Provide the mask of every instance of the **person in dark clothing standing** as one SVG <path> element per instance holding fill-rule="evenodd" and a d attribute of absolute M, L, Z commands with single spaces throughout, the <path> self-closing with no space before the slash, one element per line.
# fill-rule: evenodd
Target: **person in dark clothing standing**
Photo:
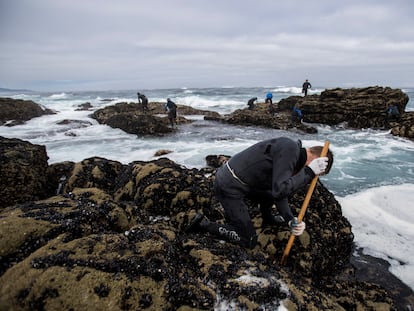
<path fill-rule="evenodd" d="M 251 220 L 245 200 L 247 198 L 259 204 L 264 225 L 279 225 L 286 222 L 294 235 L 302 235 L 306 226 L 303 221 L 299 223 L 293 215 L 288 203 L 288 197 L 299 189 L 307 185 L 317 175 L 329 173 L 333 163 L 333 155 L 330 150 L 327 157 L 320 157 L 323 146 L 317 146 L 303 149 L 300 141 L 294 141 L 285 137 L 281 137 L 259 142 L 232 157 L 217 170 L 214 187 L 214 195 L 222 205 L 225 211 L 226 224 L 220 224 L 210 221 L 201 213 L 196 214 L 186 229 L 187 232 L 196 231 L 208 232 L 220 238 L 251 249 L 256 245 L 257 239 L 256 233 Z M 272 215 L 272 207 L 275 204 L 281 216 Z"/>
<path fill-rule="evenodd" d="M 268 108 L 269 113 L 273 116 L 277 111 L 274 106 L 272 101 L 273 95 L 272 93 L 267 93 L 266 95 L 265 104 L 267 104 L 269 105 Z"/>
<path fill-rule="evenodd" d="M 145 95 L 138 92 L 137 94 L 138 98 L 138 103 L 142 105 L 142 111 L 144 112 L 149 111 L 148 104 L 148 99 Z"/>
<path fill-rule="evenodd" d="M 255 103 L 254 103 L 257 99 L 257 97 L 252 97 L 254 98 L 249 99 L 247 104 L 249 108 L 247 109 L 252 110 L 253 110 L 255 106 Z"/>
<path fill-rule="evenodd" d="M 304 96 L 307 96 L 308 89 L 312 87 L 309 81 L 307 80 L 309 79 L 306 79 L 302 86 L 302 93 L 304 93 Z"/>
<path fill-rule="evenodd" d="M 167 98 L 167 102 L 165 105 L 165 109 L 168 113 L 168 118 L 170 122 L 171 127 L 174 127 L 174 124 L 176 124 L 177 112 L 177 105 L 169 98 Z"/>

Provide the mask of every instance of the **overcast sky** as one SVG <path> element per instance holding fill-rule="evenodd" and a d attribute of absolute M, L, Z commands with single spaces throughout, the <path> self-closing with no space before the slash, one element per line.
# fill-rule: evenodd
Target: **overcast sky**
<path fill-rule="evenodd" d="M 314 86 L 335 87 L 355 87 L 373 85 L 399 87 L 414 86 L 414 0 L 318 0 L 308 1 L 284 0 L 112 0 L 0 0 L 0 87 L 50 91 L 164 88 L 185 87 L 260 86 L 300 86 L 307 77 Z"/>

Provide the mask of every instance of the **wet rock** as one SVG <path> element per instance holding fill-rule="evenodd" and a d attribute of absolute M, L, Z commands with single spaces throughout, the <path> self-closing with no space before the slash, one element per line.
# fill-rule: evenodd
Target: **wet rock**
<path fill-rule="evenodd" d="M 65 119 L 56 123 L 56 124 L 61 125 L 69 125 L 73 128 L 81 128 L 91 126 L 92 124 L 90 121 L 78 120 Z"/>
<path fill-rule="evenodd" d="M 94 107 L 93 106 L 90 102 L 88 102 L 78 105 L 79 108 L 76 109 L 76 111 L 81 111 L 90 110 Z"/>
<path fill-rule="evenodd" d="M 142 111 L 141 105 L 134 103 L 118 103 L 118 104 L 100 109 L 95 112 L 90 116 L 102 124 L 106 124 L 114 128 L 119 128 L 128 133 L 139 135 L 160 135 L 169 133 L 175 131 L 176 129 L 170 127 L 163 103 L 149 103 L 148 107 L 150 111 L 146 112 Z M 183 116 L 189 114 L 210 115 L 219 115 L 218 113 L 195 109 L 187 106 L 178 105 L 177 114 L 178 112 L 177 123 L 179 124 L 183 124 L 191 122 Z"/>
<path fill-rule="evenodd" d="M 166 155 L 173 152 L 174 151 L 169 150 L 161 149 L 163 150 L 159 150 L 155 152 L 154 156 L 157 157 L 164 155 Z"/>
<path fill-rule="evenodd" d="M 46 114 L 51 114 L 55 113 L 52 110 L 44 108 L 32 101 L 23 100 L 8 98 L 0 98 L 0 125 L 6 125 L 11 126 L 21 124 L 35 117 L 39 117 Z"/>
<path fill-rule="evenodd" d="M 293 96 L 283 99 L 272 105 L 273 112 L 270 112 L 270 105 L 263 103 L 258 103 L 252 110 L 248 108 L 238 109 L 227 115 L 206 115 L 204 119 L 238 125 L 251 126 L 257 126 L 277 129 L 310 133 L 316 133 L 317 129 L 310 123 L 318 123 L 330 125 L 345 125 L 352 128 L 370 128 L 391 129 L 393 135 L 412 138 L 414 129 L 413 119 L 410 112 L 405 112 L 405 108 L 408 102 L 408 96 L 399 89 L 394 89 L 387 87 L 374 86 L 365 88 L 338 89 L 327 89 L 319 95 L 301 96 Z M 399 122 L 389 122 L 385 111 L 389 105 L 396 105 L 403 116 Z M 292 110 L 296 105 L 304 115 L 303 122 L 292 119 Z"/>
<path fill-rule="evenodd" d="M 405 108 L 408 102 L 408 96 L 399 89 L 375 86 L 375 87 L 343 89 L 338 88 L 326 90 L 319 95 L 312 95 L 304 97 L 294 96 L 284 99 L 279 102 L 279 106 L 290 109 L 295 105 L 302 110 L 305 122 L 326 124 L 331 125 L 345 124 L 352 128 L 393 128 L 393 134 L 406 137 L 412 136 L 413 120 L 409 113 L 405 118 Z M 402 124 L 388 123 L 385 111 L 389 105 L 396 105 L 402 115 Z"/>
<path fill-rule="evenodd" d="M 151 114 L 146 114 L 142 113 L 141 108 L 136 104 L 119 103 L 114 106 L 105 107 L 94 112 L 91 117 L 95 119 L 102 124 L 106 124 L 114 128 L 119 128 L 126 132 L 131 134 L 142 135 L 164 134 L 173 131 L 168 126 L 168 120 Z"/>
<path fill-rule="evenodd" d="M 209 205 L 211 194 L 211 180 L 205 176 L 211 176 L 212 170 L 207 169 L 201 170 L 185 168 L 166 158 L 161 158 L 157 160 L 148 162 L 137 161 L 130 164 L 126 170 L 124 170 L 117 184 L 117 188 L 114 193 L 115 200 L 126 201 L 134 201 L 136 205 L 141 207 L 151 214 L 161 216 L 172 216 L 190 209 L 198 209 Z"/>
<path fill-rule="evenodd" d="M 390 128 L 391 128 L 391 133 L 396 136 L 404 137 L 412 139 L 414 139 L 414 112 L 405 112 L 401 117 L 399 121 L 395 122 L 390 122 L 388 123 Z"/>
<path fill-rule="evenodd" d="M 220 114 L 216 112 L 212 111 L 198 109 L 188 106 L 177 103 L 177 111 L 178 115 L 186 116 L 187 115 L 202 115 L 206 117 L 204 118 L 220 118 Z M 165 114 L 166 112 L 165 113 L 164 103 L 160 103 L 154 102 L 153 103 L 149 103 L 149 106 L 151 113 L 156 114 Z"/>
<path fill-rule="evenodd" d="M 317 132 L 316 128 L 299 122 L 294 122 L 292 119 L 292 115 L 291 110 L 279 109 L 274 113 L 269 113 L 269 105 L 262 103 L 258 103 L 253 110 L 247 108 L 243 109 L 239 109 L 226 116 L 223 120 L 223 122 L 240 125 L 253 126 L 251 125 L 284 130 L 295 130 L 300 132 L 313 133 Z"/>
<path fill-rule="evenodd" d="M 46 172 L 48 167 L 46 149 L 44 146 L 35 145 L 28 142 L 17 139 L 9 139 L 0 136 L 0 210 L 5 207 L 17 203 L 23 203 L 29 201 L 45 198 L 48 194 L 46 190 L 47 180 Z"/>
<path fill-rule="evenodd" d="M 306 213 L 307 231 L 296 239 L 285 266 L 280 266 L 280 260 L 290 234 L 286 225 L 273 228 L 263 227 L 259 207 L 249 201 L 248 205 L 258 237 L 258 245 L 251 250 L 220 241 L 208 234 L 196 233 L 185 234 L 182 230 L 197 211 L 203 211 L 211 220 L 224 221 L 224 210 L 211 195 L 215 168 L 189 169 L 165 158 L 147 162 L 137 161 L 127 165 L 95 156 L 77 163 L 67 162 L 50 165 L 43 174 L 48 181 L 46 188 L 55 193 L 41 200 L 30 200 L 5 208 L 0 213 L 0 305 L 6 310 L 138 310 L 146 308 L 153 310 L 212 310 L 217 307 L 248 310 L 276 309 L 282 303 L 290 310 L 397 310 L 395 287 L 388 289 L 387 282 L 376 282 L 375 278 L 362 279 L 352 262 L 353 242 L 351 227 L 334 196 L 319 181 Z M 306 194 L 306 188 L 290 198 L 291 206 L 298 212 Z M 412 290 L 404 293 L 405 302 L 413 297 Z"/>

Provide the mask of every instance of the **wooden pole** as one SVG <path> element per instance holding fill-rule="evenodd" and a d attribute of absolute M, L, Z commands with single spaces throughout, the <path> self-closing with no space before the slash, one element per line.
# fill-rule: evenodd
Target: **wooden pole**
<path fill-rule="evenodd" d="M 306 212 L 307 207 L 310 201 L 312 195 L 317 183 L 318 177 L 319 176 L 315 176 L 312 181 L 310 185 L 304 201 L 301 208 L 300 212 L 297 218 L 298 218 L 298 222 L 301 222 Z M 284 251 L 281 261 L 281 265 L 285 264 L 291 248 L 295 239 L 295 235 L 291 234 L 287 244 Z M 329 148 L 329 141 L 325 141 L 325 142 L 324 146 L 320 155 L 322 157 L 326 156 Z"/>

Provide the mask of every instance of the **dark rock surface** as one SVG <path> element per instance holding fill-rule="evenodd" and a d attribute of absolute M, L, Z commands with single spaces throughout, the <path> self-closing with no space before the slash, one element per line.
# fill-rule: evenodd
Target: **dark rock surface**
<path fill-rule="evenodd" d="M 229 309 L 250 310 L 276 309 L 281 302 L 290 310 L 397 310 L 414 296 L 412 292 L 401 284 L 388 288 L 385 279 L 393 277 L 383 271 L 380 281 L 373 277 L 364 280 L 358 273 L 358 267 L 352 263 L 353 237 L 350 224 L 342 215 L 341 207 L 332 194 L 319 182 L 309 205 L 306 217 L 307 231 L 296 239 L 285 266 L 278 265 L 289 236 L 288 227 L 262 228 L 259 208 L 250 202 L 249 206 L 259 238 L 257 246 L 252 250 L 219 241 L 206 234 L 195 233 L 185 234 L 182 229 L 196 212 L 201 210 L 211 219 L 223 222 L 223 211 L 211 195 L 215 168 L 187 169 L 165 158 L 147 162 L 138 161 L 125 165 L 115 161 L 94 157 L 77 163 L 65 162 L 52 165 L 37 173 L 34 183 L 48 192 L 42 200 L 30 199 L 36 195 L 11 191 L 5 183 L 7 197 L 0 208 L 0 305 L 2 310 L 211 310 L 226 300 Z M 10 144 L 14 144 L 14 156 L 18 159 L 25 154 L 27 162 L 0 162 L 2 171 L 12 171 L 33 161 L 45 152 L 39 145 L 38 153 L 25 151 L 33 145 L 22 141 L 2 139 L 1 148 L 10 150 Z M 297 214 L 306 193 L 306 189 L 291 196 L 290 202 Z M 403 296 L 394 295 L 397 289 L 405 291 Z"/>
<path fill-rule="evenodd" d="M 414 139 L 414 112 L 410 111 L 412 112 L 406 112 L 402 114 L 401 119 L 397 122 L 389 122 L 389 126 L 391 129 L 391 133 L 396 136 L 405 137 L 412 139 Z"/>
<path fill-rule="evenodd" d="M 164 105 L 161 103 L 148 103 L 149 112 L 143 112 L 141 105 L 134 103 L 119 103 L 112 106 L 105 107 L 94 112 L 91 117 L 95 119 L 102 124 L 106 124 L 114 128 L 119 128 L 128 133 L 139 135 L 161 135 L 175 131 L 177 129 L 169 127 L 169 121 L 165 113 Z M 218 116 L 218 113 L 195 109 L 187 106 L 178 105 L 178 118 L 177 122 L 180 124 L 192 122 L 183 117 L 186 115 L 194 114 L 212 116 Z"/>
<path fill-rule="evenodd" d="M 368 128 L 393 129 L 392 134 L 406 137 L 413 138 L 414 126 L 412 113 L 404 111 L 409 100 L 408 96 L 399 89 L 394 89 L 387 87 L 380 87 L 375 87 L 343 89 L 338 88 L 324 91 L 319 95 L 313 95 L 304 97 L 298 96 L 294 96 L 284 99 L 279 102 L 280 109 L 290 109 L 295 105 L 301 109 L 303 113 L 305 122 L 316 123 L 320 123 L 330 125 L 337 125 L 343 123 L 352 128 Z M 389 105 L 396 105 L 401 113 L 402 117 L 400 122 L 388 122 L 385 111 Z"/>
<path fill-rule="evenodd" d="M 273 104 L 276 113 L 270 113 L 268 104 L 258 103 L 253 110 L 246 109 L 239 109 L 227 115 L 221 115 L 216 112 L 196 109 L 188 106 L 178 105 L 178 124 L 183 124 L 191 122 L 184 115 L 204 115 L 204 119 L 232 124 L 247 126 L 257 126 L 316 134 L 317 130 L 311 123 L 334 125 L 339 125 L 352 128 L 366 128 L 389 129 L 393 135 L 414 139 L 414 113 L 404 111 L 408 101 L 408 96 L 399 89 L 394 89 L 387 87 L 372 86 L 374 87 L 344 89 L 338 88 L 325 90 L 320 95 L 300 96 L 291 96 Z M 128 133 L 139 135 L 163 135 L 175 131 L 177 128 L 171 128 L 165 112 L 163 103 L 152 102 L 148 105 L 149 111 L 144 113 L 140 104 L 134 103 L 120 103 L 97 110 L 90 116 L 102 124 L 106 124 L 114 128 L 119 128 Z M 8 98 L 0 98 L 0 125 L 6 125 L 10 126 L 19 124 L 31 118 L 52 112 L 30 101 L 16 100 Z M 388 121 L 385 112 L 388 106 L 393 104 L 397 106 L 401 114 L 401 118 L 397 121 Z M 292 110 L 295 106 L 301 109 L 304 116 L 303 122 L 297 122 L 292 119 Z M 79 106 L 81 110 L 93 108 L 89 102 Z"/>
<path fill-rule="evenodd" d="M 353 272 L 356 278 L 362 282 L 373 282 L 387 288 L 388 292 L 395 302 L 398 310 L 412 310 L 414 305 L 414 298 L 413 291 L 402 283 L 400 280 L 394 277 L 387 276 L 390 264 L 387 261 L 364 254 L 361 249 L 357 249 L 354 256 L 351 257 L 351 263 L 353 267 Z"/>
<path fill-rule="evenodd" d="M 390 129 L 393 135 L 414 139 L 414 112 L 404 112 L 409 99 L 408 96 L 399 89 L 394 89 L 387 87 L 373 86 L 375 87 L 343 89 L 339 88 L 326 90 L 319 95 L 301 96 L 291 96 L 273 104 L 277 112 L 272 115 L 269 111 L 269 104 L 258 103 L 253 111 L 247 108 L 238 110 L 218 120 L 232 124 L 245 125 L 253 125 L 286 130 L 296 130 L 308 133 L 314 133 L 318 132 L 310 123 L 317 123 L 331 125 L 345 124 L 345 126 L 352 128 L 367 128 Z M 396 105 L 401 113 L 401 120 L 392 122 L 388 121 L 385 111 L 389 105 Z M 302 110 L 304 123 L 293 122 L 291 116 L 292 110 L 295 106 Z"/>
<path fill-rule="evenodd" d="M 224 117 L 222 120 L 227 123 L 233 124 L 250 126 L 252 125 L 270 128 L 285 130 L 295 130 L 307 133 L 317 133 L 317 128 L 298 122 L 292 121 L 292 109 L 278 109 L 276 113 L 272 114 L 269 111 L 269 104 L 260 103 L 255 106 L 254 110 L 244 109 L 239 109 Z"/>
<path fill-rule="evenodd" d="M 48 157 L 44 146 L 35 145 L 18 139 L 9 139 L 0 136 L 0 208 L 6 206 L 44 198 L 48 195 L 45 189 L 47 183 L 47 179 Z"/>
<path fill-rule="evenodd" d="M 91 103 L 88 102 L 78 105 L 79 108 L 76 109 L 76 111 L 83 111 L 87 110 L 85 111 L 92 109 L 93 107 L 93 105 Z"/>
<path fill-rule="evenodd" d="M 128 133 L 133 134 L 140 134 L 144 135 L 157 134 L 165 134 L 173 131 L 174 130 L 168 127 L 169 122 L 167 118 L 162 118 L 149 113 L 143 113 L 140 105 L 132 103 L 118 103 L 118 104 L 100 109 L 95 112 L 90 116 L 102 124 L 106 124 L 114 128 L 119 128 Z"/>
<path fill-rule="evenodd" d="M 32 101 L 23 100 L 8 98 L 0 98 L 0 126 L 3 125 L 11 126 L 21 124 L 35 117 L 39 117 L 46 114 L 53 114 L 54 112 L 49 109 L 44 108 L 37 104 Z"/>

